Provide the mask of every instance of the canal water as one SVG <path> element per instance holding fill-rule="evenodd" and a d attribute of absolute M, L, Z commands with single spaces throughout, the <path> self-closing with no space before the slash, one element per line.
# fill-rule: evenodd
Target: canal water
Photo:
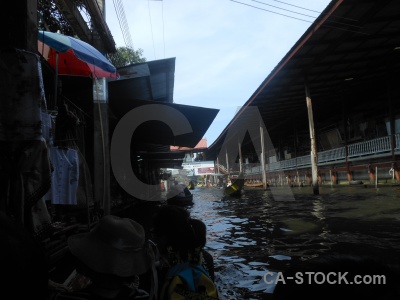
<path fill-rule="evenodd" d="M 361 185 L 357 186 L 320 187 L 319 195 L 313 195 L 311 187 L 280 187 L 267 190 L 260 188 L 246 188 L 240 198 L 223 198 L 221 189 L 196 187 L 192 192 L 194 196 L 194 204 L 188 208 L 192 217 L 201 219 L 206 223 L 208 231 L 207 249 L 213 255 L 216 271 L 216 279 L 221 295 L 225 299 L 270 299 L 274 286 L 263 281 L 266 272 L 283 270 L 293 262 L 327 254 L 347 254 L 380 257 L 388 261 L 398 262 L 400 255 L 400 188 L 395 186 L 374 187 Z"/>

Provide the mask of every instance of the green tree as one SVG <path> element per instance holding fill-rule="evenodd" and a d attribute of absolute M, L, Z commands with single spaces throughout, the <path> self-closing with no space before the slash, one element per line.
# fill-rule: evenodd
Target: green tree
<path fill-rule="evenodd" d="M 67 20 L 59 10 L 54 0 L 38 0 L 38 26 L 39 30 L 45 30 L 53 32 L 57 32 L 59 29 L 62 34 L 70 36 L 76 36 L 72 28 Z M 107 56 L 111 62 L 115 67 L 123 67 L 131 64 L 138 63 L 146 62 L 146 58 L 142 57 L 143 51 L 142 49 L 135 50 L 129 47 L 118 47 L 116 53 L 109 53 Z M 81 11 L 85 11 L 85 1 L 81 0 L 74 0 L 74 5 L 76 5 Z"/>
<path fill-rule="evenodd" d="M 129 47 L 118 47 L 116 53 L 112 54 L 109 58 L 112 64 L 117 67 L 123 67 L 131 64 L 140 63 L 146 62 L 146 58 L 142 57 L 143 51 L 142 49 L 135 50 Z"/>
<path fill-rule="evenodd" d="M 38 0 L 37 4 L 38 16 L 38 28 L 41 30 L 45 30 L 53 32 L 57 32 L 58 30 L 65 35 L 74 36 L 74 33 L 72 28 L 68 22 L 58 9 L 54 1 L 44 0 Z"/>

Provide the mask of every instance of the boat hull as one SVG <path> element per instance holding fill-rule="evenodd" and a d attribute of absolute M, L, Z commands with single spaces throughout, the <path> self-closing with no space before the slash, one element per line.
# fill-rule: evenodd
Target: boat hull
<path fill-rule="evenodd" d="M 227 196 L 237 196 L 241 195 L 242 190 L 244 185 L 244 179 L 240 178 L 238 178 L 229 186 L 224 189 L 224 195 Z"/>
<path fill-rule="evenodd" d="M 245 185 L 243 186 L 248 187 L 263 187 L 263 183 L 262 182 L 260 183 L 245 183 Z"/>

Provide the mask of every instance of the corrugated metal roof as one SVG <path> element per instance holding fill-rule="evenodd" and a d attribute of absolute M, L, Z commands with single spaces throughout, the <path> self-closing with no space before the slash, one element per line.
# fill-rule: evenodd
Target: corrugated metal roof
<path fill-rule="evenodd" d="M 109 80 L 109 97 L 115 99 L 122 98 L 126 98 L 128 93 L 130 99 L 145 100 L 150 100 L 173 103 L 174 80 L 175 68 L 175 58 L 170 58 L 166 59 L 156 60 L 137 64 L 130 65 L 122 68 L 118 68 L 118 72 L 121 77 L 117 80 Z"/>
<path fill-rule="evenodd" d="M 149 121 L 137 128 L 133 137 L 136 147 L 144 147 L 148 149 L 151 144 L 155 151 L 159 151 L 161 146 L 169 145 L 191 147 L 195 147 L 203 137 L 219 111 L 215 109 L 177 104 L 173 103 L 174 72 L 175 70 L 175 58 L 169 58 L 128 66 L 118 69 L 118 73 L 122 74 L 120 79 L 109 82 L 109 105 L 111 112 L 119 121 L 125 114 L 133 109 L 147 105 L 159 104 L 168 107 L 173 108 L 182 113 L 189 121 L 192 128 L 192 133 L 175 136 L 167 125 L 158 121 Z M 148 66 L 149 73 L 146 76 L 146 70 L 144 65 Z M 142 76 L 136 76 L 132 77 L 132 73 L 137 75 L 140 71 Z"/>
<path fill-rule="evenodd" d="M 172 108 L 183 114 L 183 115 L 190 122 L 192 132 L 178 135 L 174 135 L 170 127 L 159 121 L 153 120 L 149 120 L 138 127 L 135 131 L 132 138 L 136 143 L 138 148 L 140 143 L 144 145 L 151 144 L 183 146 L 192 148 L 196 146 L 202 138 L 220 110 L 215 109 L 178 104 L 170 103 L 163 103 L 156 101 L 130 99 L 128 94 L 123 98 L 109 98 L 109 105 L 110 109 L 117 119 L 121 119 L 126 113 L 134 109 L 148 105 L 159 105 L 160 109 Z M 166 114 L 164 115 L 171 118 L 171 122 L 175 121 L 175 116 Z"/>
<path fill-rule="evenodd" d="M 369 106 L 377 101 L 382 101 L 382 94 L 386 93 L 388 85 L 396 86 L 390 80 L 399 80 L 400 64 L 400 51 L 395 49 L 400 46 L 400 1 L 392 0 L 333 0 L 266 78 L 260 86 L 250 97 L 214 143 L 208 148 L 207 157 L 211 159 L 218 155 L 228 131 L 247 107 L 254 106 L 258 108 L 271 139 L 276 145 L 288 137 L 293 140 L 294 131 L 309 133 L 305 89 L 305 82 L 307 81 L 313 104 L 314 120 L 317 130 L 326 125 L 328 120 L 332 123 L 341 121 L 344 107 L 350 113 Z M 399 109 L 397 100 L 394 110 Z"/>

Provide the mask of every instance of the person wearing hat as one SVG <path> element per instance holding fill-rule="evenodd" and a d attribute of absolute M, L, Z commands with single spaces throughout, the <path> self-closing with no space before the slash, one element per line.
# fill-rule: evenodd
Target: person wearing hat
<path fill-rule="evenodd" d="M 107 215 L 100 219 L 97 225 L 90 232 L 73 235 L 68 238 L 68 245 L 71 253 L 76 259 L 76 269 L 65 283 L 71 290 L 67 292 L 61 292 L 54 296 L 51 300 L 74 299 L 107 300 L 150 299 L 157 294 L 155 290 L 157 286 L 156 275 L 152 276 L 153 281 L 151 285 L 152 289 L 148 292 L 139 288 L 139 276 L 151 270 L 155 272 L 155 263 L 156 259 L 154 250 L 146 239 L 144 228 L 134 220 L 111 215 Z"/>
<path fill-rule="evenodd" d="M 171 266 L 184 262 L 200 263 L 207 271 L 214 282 L 215 277 L 214 274 L 214 262 L 212 256 L 205 248 L 207 237 L 206 226 L 204 222 L 200 220 L 191 218 L 189 211 L 182 207 L 174 205 L 164 205 L 159 208 L 152 218 L 152 230 L 151 228 L 152 239 L 157 245 L 160 255 L 160 261 L 158 269 L 159 281 L 160 283 L 164 282 L 168 272 Z"/>

